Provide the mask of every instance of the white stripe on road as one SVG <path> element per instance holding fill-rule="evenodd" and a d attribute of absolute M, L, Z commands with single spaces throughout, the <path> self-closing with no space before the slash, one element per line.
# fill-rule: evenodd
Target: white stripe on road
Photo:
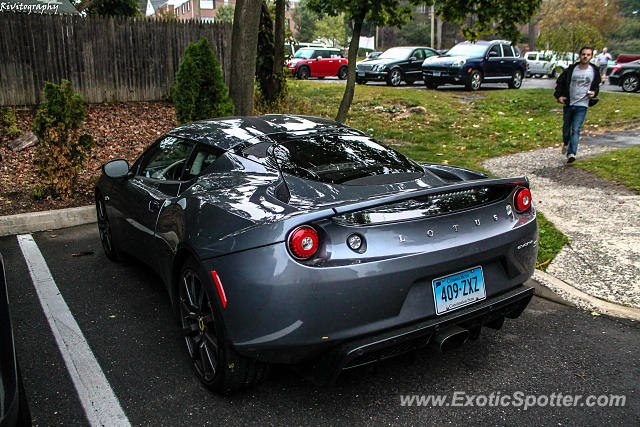
<path fill-rule="evenodd" d="M 19 235 L 17 239 L 27 265 L 45 315 L 48 321 L 89 422 L 93 426 L 129 426 L 130 423 L 88 344 L 55 283 L 45 260 L 31 235 Z"/>

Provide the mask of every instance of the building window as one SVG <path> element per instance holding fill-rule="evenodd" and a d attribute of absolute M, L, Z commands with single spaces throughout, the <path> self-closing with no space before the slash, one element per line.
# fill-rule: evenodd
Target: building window
<path fill-rule="evenodd" d="M 191 10 L 190 9 L 190 5 L 191 1 L 190 1 L 188 2 L 187 3 L 187 11 Z"/>
<path fill-rule="evenodd" d="M 183 3 L 182 8 L 182 14 L 186 13 L 185 12 L 185 6 Z"/>

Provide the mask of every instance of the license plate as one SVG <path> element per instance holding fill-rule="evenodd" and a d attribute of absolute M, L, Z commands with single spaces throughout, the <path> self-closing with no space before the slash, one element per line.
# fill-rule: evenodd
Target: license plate
<path fill-rule="evenodd" d="M 440 76 L 441 74 L 441 72 L 439 71 L 433 71 L 433 76 Z"/>
<path fill-rule="evenodd" d="M 481 265 L 467 270 L 435 279 L 432 282 L 435 302 L 436 314 L 439 315 L 482 300 L 486 299 L 486 292 Z"/>
<path fill-rule="evenodd" d="M 362 71 L 358 71 L 358 76 L 364 76 L 365 74 L 366 73 Z"/>

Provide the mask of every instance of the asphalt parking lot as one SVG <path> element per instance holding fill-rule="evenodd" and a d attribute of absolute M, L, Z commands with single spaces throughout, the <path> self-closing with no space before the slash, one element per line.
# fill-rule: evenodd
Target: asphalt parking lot
<path fill-rule="evenodd" d="M 640 424 L 640 324 L 591 314 L 536 298 L 520 318 L 508 321 L 500 331 L 485 329 L 479 340 L 444 355 L 430 349 L 343 374 L 333 386 L 319 388 L 285 367 L 275 367 L 267 380 L 251 390 L 223 397 L 204 390 L 193 374 L 163 286 L 151 271 L 135 262 L 113 263 L 102 254 L 95 223 L 71 228 L 32 234 L 57 286 L 131 425 L 243 425 L 247 424 L 276 425 L 398 424 L 402 425 L 483 424 L 597 425 L 608 424 L 636 426 Z M 85 412 L 45 316 L 16 236 L 0 237 L 0 251 L 4 257 L 19 358 L 35 425 L 87 424 Z M 445 395 L 452 400 L 455 392 L 465 392 L 467 396 L 522 393 L 526 396 L 579 395 L 584 396 L 625 395 L 624 407 L 588 407 L 581 401 L 574 407 L 543 406 L 530 408 L 492 405 L 478 398 L 471 407 L 402 407 L 401 395 Z"/>

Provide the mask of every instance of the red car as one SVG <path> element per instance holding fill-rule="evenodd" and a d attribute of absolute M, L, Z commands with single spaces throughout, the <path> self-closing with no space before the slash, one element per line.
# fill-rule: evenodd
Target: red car
<path fill-rule="evenodd" d="M 287 65 L 292 74 L 299 79 L 306 79 L 310 77 L 317 77 L 336 76 L 340 79 L 346 79 L 347 75 L 348 61 L 342 54 L 339 49 L 322 47 L 324 48 L 313 47 L 315 48 L 304 48 L 297 50 Z"/>

